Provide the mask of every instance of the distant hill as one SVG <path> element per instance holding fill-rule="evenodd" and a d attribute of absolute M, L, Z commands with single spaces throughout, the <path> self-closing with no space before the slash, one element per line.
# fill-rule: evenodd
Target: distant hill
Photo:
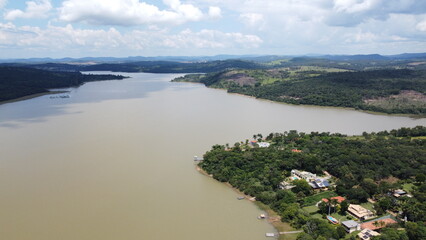
<path fill-rule="evenodd" d="M 145 61 L 155 62 L 156 61 L 179 62 L 192 62 L 213 61 L 236 60 L 234 59 L 259 62 L 266 62 L 284 59 L 288 59 L 301 57 L 306 58 L 318 58 L 337 61 L 381 60 L 393 60 L 422 59 L 426 59 L 426 53 L 402 53 L 404 54 L 390 55 L 369 54 L 345 55 L 325 55 L 321 54 L 307 55 L 225 55 L 227 54 L 211 56 L 158 56 L 152 57 L 140 56 L 122 57 L 124 58 L 116 57 L 94 57 L 72 58 L 39 58 L 17 59 L 0 59 L 0 63 L 23 63 L 27 64 L 54 63 L 125 63 Z"/>
<path fill-rule="evenodd" d="M 89 64 L 78 64 L 56 63 L 36 63 L 32 64 L 16 63 L 4 63 L 0 65 L 7 66 L 13 66 L 26 67 L 52 71 L 102 71 L 125 72 L 138 72 L 161 73 L 206 73 L 226 70 L 229 69 L 247 69 L 264 68 L 264 66 L 258 63 L 252 61 L 234 60 L 229 60 L 206 61 L 194 62 L 185 62 L 163 61 L 145 61 L 121 63 L 111 63 Z"/>
<path fill-rule="evenodd" d="M 388 60 L 391 58 L 377 54 L 369 54 L 367 55 L 329 55 L 319 56 L 318 58 L 341 61 L 350 61 L 369 60 Z"/>

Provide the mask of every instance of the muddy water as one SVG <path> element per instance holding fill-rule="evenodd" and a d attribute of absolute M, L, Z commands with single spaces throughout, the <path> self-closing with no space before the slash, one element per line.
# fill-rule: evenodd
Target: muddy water
<path fill-rule="evenodd" d="M 133 77 L 120 81 L 111 81 L 88 83 L 76 89 L 70 89 L 69 98 L 53 98 L 46 96 L 24 101 L 0 105 L 0 238 L 11 240 L 40 240 L 57 239 L 66 240 L 169 239 L 182 240 L 201 239 L 206 240 L 265 239 L 264 233 L 273 231 L 272 227 L 256 218 L 261 212 L 251 202 L 235 200 L 238 195 L 226 186 L 200 174 L 194 168 L 193 155 L 201 155 L 216 143 L 233 143 L 250 137 L 256 133 L 282 132 L 293 129 L 301 131 L 327 131 L 351 134 L 410 126 L 426 125 L 425 120 L 369 114 L 347 110 L 329 108 L 294 106 L 263 101 L 206 88 L 202 85 L 168 82 L 176 75 L 135 73 L 131 74 L 123 73 Z"/>

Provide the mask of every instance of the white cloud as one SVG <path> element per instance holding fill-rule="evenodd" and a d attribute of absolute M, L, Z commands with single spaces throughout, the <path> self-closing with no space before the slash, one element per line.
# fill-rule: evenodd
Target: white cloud
<path fill-rule="evenodd" d="M 103 52 L 107 49 L 113 51 L 127 52 L 133 55 L 138 51 L 147 50 L 151 51 L 157 49 L 174 49 L 179 50 L 190 49 L 192 52 L 198 49 L 211 49 L 215 50 L 219 49 L 234 48 L 238 49 L 259 47 L 262 41 L 258 36 L 245 34 L 234 32 L 229 33 L 206 29 L 196 32 L 187 29 L 174 34 L 165 29 L 155 29 L 143 31 L 139 30 L 135 30 L 125 33 L 120 33 L 116 28 L 111 28 L 104 30 L 98 30 L 74 28 L 71 24 L 61 27 L 49 25 L 46 29 L 35 27 L 26 26 L 18 27 L 11 23 L 4 24 L 0 23 L 0 48 L 7 48 L 24 49 L 29 48 L 47 52 L 70 51 L 76 50 L 87 53 L 99 51 Z"/>
<path fill-rule="evenodd" d="M 52 4 L 51 6 L 50 0 L 38 0 L 34 1 L 27 1 L 26 3 L 26 7 L 25 11 L 24 11 L 17 9 L 11 10 L 6 12 L 4 16 L 5 20 L 14 20 L 18 18 L 26 18 L 30 19 L 37 18 L 47 18 L 48 16 L 47 17 L 48 12 L 52 9 Z M 0 1 L 0 5 L 1 7 L 1 3 Z"/>
<path fill-rule="evenodd" d="M 367 21 L 371 19 L 386 20 L 393 14 L 419 14 L 426 13 L 426 1 L 406 0 L 334 0 L 334 5 L 332 11 L 329 12 L 326 17 L 326 21 L 329 25 L 351 27 Z"/>
<path fill-rule="evenodd" d="M 221 10 L 219 7 L 213 7 L 211 6 L 210 5 L 208 14 L 211 18 L 216 19 L 217 19 L 222 17 Z"/>
<path fill-rule="evenodd" d="M 250 27 L 258 28 L 259 30 L 263 29 L 265 22 L 264 16 L 262 14 L 256 13 L 244 13 L 240 15 L 240 20 L 245 24 Z"/>
<path fill-rule="evenodd" d="M 0 0 L 0 9 L 2 9 L 5 5 L 7 1 L 8 0 Z"/>
<path fill-rule="evenodd" d="M 187 30 L 182 31 L 177 34 L 169 36 L 165 36 L 165 38 L 163 41 L 163 45 L 168 47 L 175 48 L 211 48 L 215 49 L 220 48 L 257 48 L 263 42 L 258 36 L 252 35 L 245 35 L 241 33 L 224 33 L 219 31 L 213 30 L 209 30 L 205 29 L 198 32 L 194 32 L 189 29 L 185 29 Z"/>
<path fill-rule="evenodd" d="M 59 10 L 59 19 L 68 22 L 83 22 L 91 24 L 106 25 L 120 25 L 125 26 L 147 24 L 181 24 L 193 21 L 199 21 L 207 17 L 199 8 L 191 4 L 184 4 L 179 0 L 163 0 L 164 4 L 170 9 L 160 10 L 157 6 L 138 0 L 123 0 L 115 1 L 93 0 L 65 0 Z M 215 17 L 220 16 L 220 9 L 216 7 L 209 9 L 209 13 Z"/>
<path fill-rule="evenodd" d="M 426 32 L 426 20 L 420 22 L 416 25 L 416 29 L 423 32 Z"/>

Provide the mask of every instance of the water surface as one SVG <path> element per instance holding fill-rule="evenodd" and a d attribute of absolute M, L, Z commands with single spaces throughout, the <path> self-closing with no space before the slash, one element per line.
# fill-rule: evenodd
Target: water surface
<path fill-rule="evenodd" d="M 192 157 L 203 153 L 216 143 L 232 143 L 248 138 L 257 133 L 283 132 L 293 129 L 301 131 L 326 131 L 350 134 L 421 125 L 426 125 L 426 120 L 382 115 L 375 115 L 348 110 L 316 107 L 295 106 L 264 101 L 207 88 L 198 84 L 168 82 L 177 75 L 165 74 L 121 73 L 133 77 L 120 81 L 109 81 L 88 83 L 78 88 L 70 89 L 70 98 L 52 98 L 44 96 L 30 100 L 0 105 L 0 148 L 2 154 L 0 160 L 0 238 L 11 240 L 38 240 L 55 239 L 68 240 L 167 239 L 184 240 L 201 239 L 205 240 L 264 239 L 264 233 L 273 231 L 272 227 L 256 218 L 261 211 L 249 202 L 236 200 L 237 194 L 225 186 L 195 171 Z"/>

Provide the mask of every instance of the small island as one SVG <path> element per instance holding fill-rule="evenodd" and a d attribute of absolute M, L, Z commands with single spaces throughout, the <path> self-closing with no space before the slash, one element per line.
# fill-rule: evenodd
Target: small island
<path fill-rule="evenodd" d="M 416 240 L 426 238 L 426 127 L 420 126 L 413 128 L 403 128 L 396 130 L 368 133 L 364 132 L 361 136 L 348 136 L 337 133 L 320 132 L 302 133 L 293 130 L 285 133 L 272 133 L 265 137 L 257 133 L 253 138 L 230 145 L 214 145 L 197 165 L 202 171 L 219 181 L 227 183 L 245 195 L 247 199 L 254 199 L 271 214 L 277 214 L 280 220 L 302 231 L 279 235 L 281 239 L 313 240 L 318 239 L 369 239 L 375 240 L 402 239 Z"/>

